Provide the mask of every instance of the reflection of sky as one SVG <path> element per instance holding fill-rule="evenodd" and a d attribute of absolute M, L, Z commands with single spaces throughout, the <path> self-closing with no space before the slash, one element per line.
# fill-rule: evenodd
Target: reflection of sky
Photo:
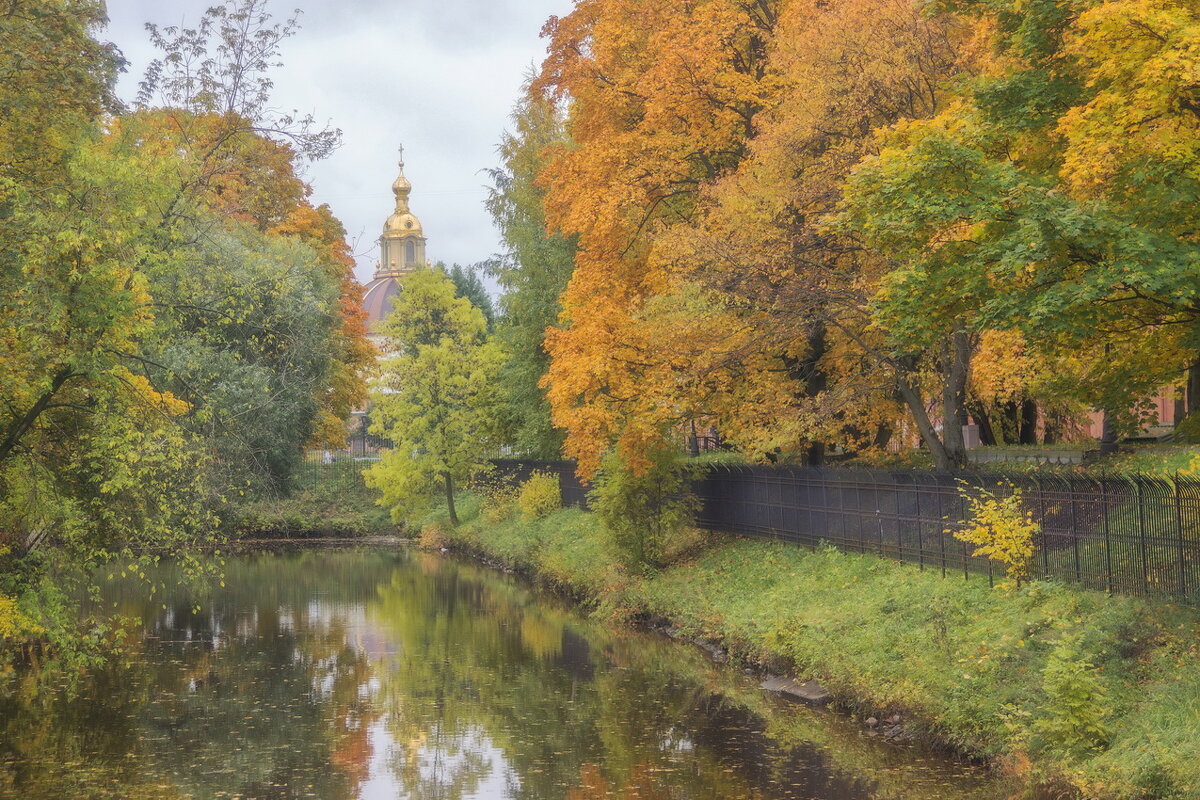
<path fill-rule="evenodd" d="M 418 772 L 426 797 L 441 797 L 437 793 L 430 795 L 428 790 L 452 779 L 470 758 L 488 765 L 488 770 L 479 780 L 475 791 L 462 794 L 462 800 L 496 800 L 509 796 L 512 789 L 519 786 L 519 778 L 508 767 L 503 751 L 494 745 L 483 729 L 475 727 L 465 735 L 453 737 L 441 744 L 426 742 L 417 750 Z M 400 643 L 392 636 L 373 625 L 363 604 L 329 604 L 316 600 L 310 602 L 302 612 L 308 629 L 327 633 L 338 627 L 345 632 L 343 644 L 385 668 L 401 653 Z M 369 749 L 366 778 L 358 787 L 357 800 L 394 800 L 408 797 L 410 790 L 401 776 L 408 754 L 388 729 L 389 716 L 385 714 L 370 724 L 367 738 Z M 318 663 L 313 688 L 316 695 L 323 698 L 331 697 L 336 675 L 336 658 Z M 373 677 L 358 687 L 357 695 L 369 705 L 374 703 L 380 687 L 379 679 Z M 280 606 L 277 611 L 281 630 L 293 630 L 296 612 L 288 606 Z"/>
<path fill-rule="evenodd" d="M 426 745 L 421 747 L 418 755 L 421 779 L 425 786 L 435 786 L 448 775 L 454 775 L 469 753 L 477 756 L 490 766 L 490 770 L 480 781 L 475 791 L 462 796 L 464 800 L 493 800 L 510 796 L 507 792 L 516 779 L 507 768 L 503 752 L 495 747 L 483 731 L 478 729 L 440 749 Z M 395 800 L 407 797 L 406 788 L 395 773 L 405 756 L 388 730 L 388 720 L 386 716 L 371 726 L 369 733 L 371 752 L 367 779 L 359 787 L 358 800 Z"/>

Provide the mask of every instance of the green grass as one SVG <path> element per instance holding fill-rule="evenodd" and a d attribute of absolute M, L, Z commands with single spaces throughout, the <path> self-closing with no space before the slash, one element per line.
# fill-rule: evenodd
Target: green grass
<path fill-rule="evenodd" d="M 625 575 L 605 550 L 597 518 L 577 510 L 563 510 L 535 523 L 511 518 L 484 520 L 476 503 L 460 528 L 442 531 L 453 542 L 551 578 L 609 613 L 663 616 L 690 636 L 722 641 L 736 657 L 822 681 L 844 707 L 862 715 L 901 712 L 911 727 L 968 755 L 982 758 L 1031 785 L 1067 787 L 1080 796 L 1102 798 L 1186 798 L 1200 794 L 1200 644 L 1200 615 L 1189 609 L 1043 582 L 1017 589 L 989 589 L 986 580 L 951 578 L 875 557 L 730 538 L 710 539 L 710 546 L 650 577 Z M 1060 706 L 1047 694 L 1046 671 L 1058 643 L 1078 638 L 1073 657 L 1081 670 L 1095 676 L 1105 694 L 1085 701 L 1088 711 L 1102 716 L 1109 735 L 1098 738 L 1095 749 L 1066 746 L 1047 733 L 1054 723 L 1079 712 Z"/>
<path fill-rule="evenodd" d="M 1126 473 L 1136 473 L 1166 477 L 1174 477 L 1177 473 L 1187 476 L 1200 476 L 1200 446 L 1192 445 L 1168 445 L 1148 444 L 1146 445 L 1126 445 L 1117 453 L 1097 461 L 1089 465 L 1089 470 Z"/>

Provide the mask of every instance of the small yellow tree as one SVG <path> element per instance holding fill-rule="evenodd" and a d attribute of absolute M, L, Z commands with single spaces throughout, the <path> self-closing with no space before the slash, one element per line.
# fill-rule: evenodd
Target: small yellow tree
<path fill-rule="evenodd" d="M 985 489 L 973 490 L 963 485 L 959 491 L 969 507 L 970 515 L 958 528 L 949 530 L 956 538 L 976 546 L 972 556 L 984 556 L 1004 565 L 1007 576 L 1019 586 L 1030 579 L 1030 570 L 1035 548 L 1035 537 L 1041 532 L 1041 526 L 1033 520 L 1031 513 L 1023 507 L 1021 490 L 1015 488 L 1005 497 Z"/>

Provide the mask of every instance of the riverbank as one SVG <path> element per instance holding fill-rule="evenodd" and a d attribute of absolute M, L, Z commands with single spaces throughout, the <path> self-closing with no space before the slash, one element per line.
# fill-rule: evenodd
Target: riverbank
<path fill-rule="evenodd" d="M 629 575 L 606 553 L 598 520 L 584 511 L 565 509 L 540 520 L 484 519 L 468 498 L 457 529 L 431 516 L 422 535 L 426 542 L 470 551 L 557 584 L 599 613 L 614 618 L 668 621 L 681 635 L 717 644 L 739 662 L 823 684 L 837 705 L 864 723 L 864 736 L 879 732 L 868 723 L 900 717 L 906 735 L 943 745 L 964 756 L 982 761 L 1025 785 L 1092 798 L 1190 798 L 1200 793 L 1200 665 L 1200 616 L 1194 610 L 1049 583 L 992 590 L 984 579 L 962 580 L 869 556 L 723 537 L 681 543 L 673 564 L 655 575 Z"/>
<path fill-rule="evenodd" d="M 377 504 L 377 493 L 365 486 L 361 473 L 361 464 L 338 462 L 326 465 L 307 464 L 296 472 L 292 489 L 286 496 L 271 496 L 239 501 L 227 515 L 226 526 L 234 540 L 361 537 L 375 535 L 392 535 L 400 531 L 387 512 Z"/>

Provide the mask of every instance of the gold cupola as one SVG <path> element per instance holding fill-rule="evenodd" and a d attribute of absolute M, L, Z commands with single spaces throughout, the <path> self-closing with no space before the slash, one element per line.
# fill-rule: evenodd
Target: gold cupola
<path fill-rule="evenodd" d="M 391 187 L 395 198 L 395 209 L 385 222 L 380 242 L 381 257 L 376 277 L 397 276 L 410 272 L 426 261 L 425 249 L 426 241 L 420 221 L 410 210 L 409 200 L 413 186 L 404 174 L 403 148 L 401 148 L 400 172 Z"/>
<path fill-rule="evenodd" d="M 393 301 L 399 292 L 399 279 L 426 263 L 426 241 L 421 223 L 408 207 L 412 186 L 404 173 L 403 148 L 401 148 L 400 171 L 391 188 L 395 196 L 395 209 L 385 222 L 380 240 L 380 259 L 373 279 L 363 289 L 363 307 L 366 312 L 368 329 L 374 339 L 380 322 L 390 313 Z"/>

